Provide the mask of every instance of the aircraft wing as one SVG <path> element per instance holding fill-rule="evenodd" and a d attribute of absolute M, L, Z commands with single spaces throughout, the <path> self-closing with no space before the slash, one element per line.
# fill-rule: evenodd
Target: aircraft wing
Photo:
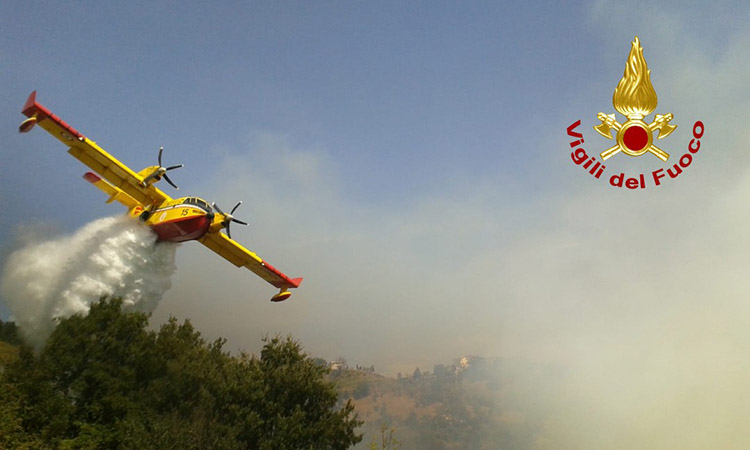
<path fill-rule="evenodd" d="M 143 186 L 143 178 L 108 153 L 92 141 L 36 101 L 36 90 L 29 96 L 22 113 L 29 118 L 21 124 L 19 131 L 27 133 L 36 123 L 70 148 L 69 153 L 109 182 L 126 193 L 144 206 L 157 205 L 172 199 L 168 195 L 152 185 Z"/>
<path fill-rule="evenodd" d="M 207 247 L 233 264 L 238 267 L 245 267 L 268 282 L 282 291 L 272 297 L 271 301 L 283 301 L 291 295 L 288 289 L 298 287 L 302 281 L 302 278 L 291 279 L 263 260 L 254 253 L 245 248 L 238 243 L 219 231 L 207 233 L 203 238 L 198 240 Z"/>

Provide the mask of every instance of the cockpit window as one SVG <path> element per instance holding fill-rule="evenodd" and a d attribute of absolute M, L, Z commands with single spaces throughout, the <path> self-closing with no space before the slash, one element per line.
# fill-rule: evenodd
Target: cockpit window
<path fill-rule="evenodd" d="M 189 198 L 185 198 L 184 203 L 190 205 L 194 205 L 199 207 L 203 209 L 207 212 L 211 212 L 212 210 L 211 206 L 205 201 L 201 199 L 192 197 L 187 197 Z"/>

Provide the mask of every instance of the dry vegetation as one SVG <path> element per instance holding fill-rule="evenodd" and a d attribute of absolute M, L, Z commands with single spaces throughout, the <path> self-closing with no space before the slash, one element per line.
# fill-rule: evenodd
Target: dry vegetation
<path fill-rule="evenodd" d="M 335 381 L 342 400 L 353 399 L 359 418 L 364 421 L 365 439 L 355 448 L 360 449 L 368 448 L 372 442 L 380 442 L 381 426 L 387 426 L 404 449 L 428 449 L 432 450 L 473 448 L 480 449 L 509 448 L 532 448 L 543 427 L 543 415 L 520 397 L 518 393 L 527 391 L 529 382 L 535 377 L 555 376 L 542 368 L 517 361 L 491 360 L 478 359 L 473 366 L 467 367 L 437 365 L 434 372 L 396 379 L 362 371 L 350 370 L 333 371 L 329 377 Z"/>

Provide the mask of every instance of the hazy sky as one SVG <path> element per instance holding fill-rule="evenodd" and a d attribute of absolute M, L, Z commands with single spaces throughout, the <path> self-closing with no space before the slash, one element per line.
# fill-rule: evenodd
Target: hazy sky
<path fill-rule="evenodd" d="M 233 236 L 289 275 L 306 277 L 301 287 L 282 305 L 267 302 L 273 290 L 247 272 L 233 268 L 197 243 L 186 243 L 178 251 L 173 285 L 153 315 L 157 324 L 171 315 L 190 319 L 207 337 L 227 336 L 229 348 L 256 351 L 264 333 L 292 333 L 311 354 L 374 366 L 382 373 L 426 369 L 465 354 L 524 358 L 561 365 L 567 375 L 559 398 L 550 400 L 549 448 L 748 448 L 750 388 L 750 304 L 747 297 L 749 167 L 747 113 L 750 102 L 750 7 L 744 2 L 514 2 L 298 2 L 120 2 L 5 2 L 0 7 L 0 122 L 4 140 L 0 169 L 0 244 L 3 256 L 13 248 L 20 232 L 30 227 L 54 234 L 73 232 L 93 219 L 122 212 L 79 177 L 86 171 L 56 140 L 38 129 L 26 136 L 16 133 L 26 95 L 37 88 L 40 102 L 134 169 L 154 164 L 159 146 L 165 146 L 165 163 L 187 165 L 171 177 L 182 189 L 169 195 L 198 195 L 229 209 L 238 199 L 246 202 L 236 215 L 252 225 L 233 228 Z M 648 154 L 636 159 L 619 154 L 607 163 L 607 175 L 647 173 L 674 164 L 687 150 L 696 120 L 706 124 L 700 150 L 679 178 L 635 191 L 613 188 L 572 163 L 566 127 L 580 118 L 587 153 L 596 154 L 613 144 L 593 131 L 597 112 L 613 113 L 612 98 L 635 35 L 639 36 L 659 100 L 656 113 L 673 113 L 677 131 L 657 144 L 674 156 L 665 164 Z"/>

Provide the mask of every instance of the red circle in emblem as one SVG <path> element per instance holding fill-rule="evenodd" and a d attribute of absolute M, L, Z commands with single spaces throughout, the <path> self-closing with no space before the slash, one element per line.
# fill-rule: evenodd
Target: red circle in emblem
<path fill-rule="evenodd" d="M 638 151 L 644 149 L 648 143 L 649 139 L 648 132 L 641 126 L 631 126 L 625 130 L 623 137 L 623 142 L 628 149 L 634 151 Z"/>

